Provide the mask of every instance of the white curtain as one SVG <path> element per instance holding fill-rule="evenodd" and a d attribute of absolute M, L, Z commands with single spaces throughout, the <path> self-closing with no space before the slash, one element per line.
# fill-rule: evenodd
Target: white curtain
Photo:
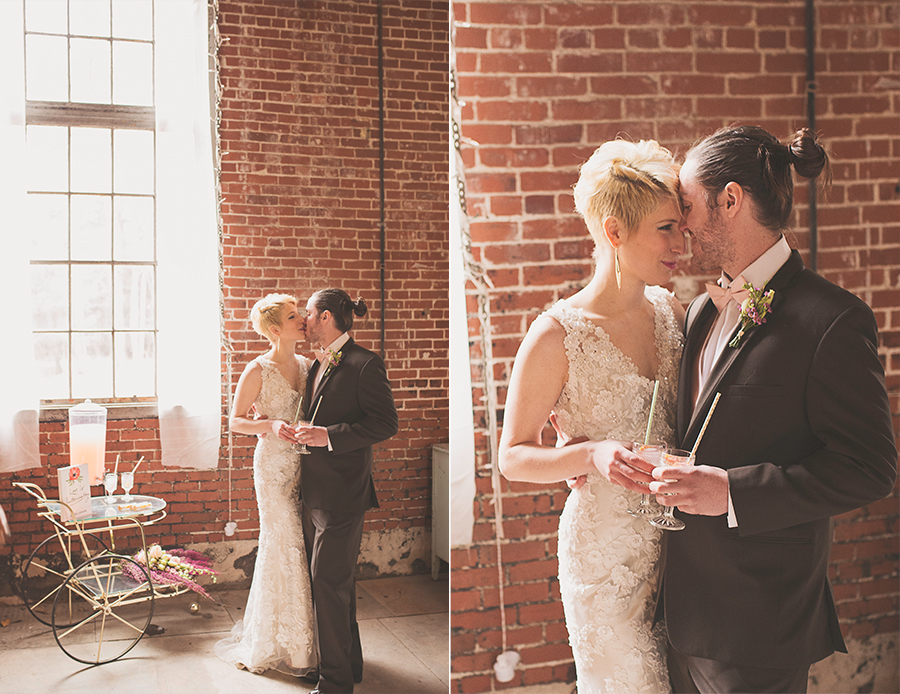
<path fill-rule="evenodd" d="M 222 418 L 221 403 L 218 248 L 212 142 L 213 130 L 210 93 L 209 20 L 206 0 L 156 0 L 156 52 L 158 305 L 158 394 L 162 461 L 163 465 L 205 469 L 217 467 Z"/>
<path fill-rule="evenodd" d="M 475 473 L 474 418 L 471 383 L 471 374 L 465 292 L 466 280 L 464 265 L 461 212 L 457 187 L 457 157 L 451 133 L 450 142 L 450 255 L 449 282 L 450 333 L 449 346 L 450 380 L 450 484 L 451 546 L 471 544 L 474 523 Z"/>
<path fill-rule="evenodd" d="M 3 299 L 2 332 L 0 336 L 0 362 L 4 368 L 0 390 L 0 473 L 39 467 L 38 422 L 39 407 L 31 332 L 32 320 L 29 263 L 31 238 L 25 213 L 26 192 L 24 62 L 22 2 L 0 2 L 0 91 L 0 150 L 3 160 L 0 170 L 0 209 L 4 218 L 0 230 L 0 295 Z"/>

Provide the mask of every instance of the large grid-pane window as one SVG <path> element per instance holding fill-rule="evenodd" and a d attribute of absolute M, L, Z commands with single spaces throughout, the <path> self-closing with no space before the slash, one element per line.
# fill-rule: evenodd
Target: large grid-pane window
<path fill-rule="evenodd" d="M 24 0 L 27 179 L 29 228 L 16 231 L 32 237 L 31 280 L 35 358 L 42 378 L 41 397 L 45 400 L 101 399 L 106 400 L 148 400 L 156 396 L 156 176 L 154 88 L 153 0 Z"/>

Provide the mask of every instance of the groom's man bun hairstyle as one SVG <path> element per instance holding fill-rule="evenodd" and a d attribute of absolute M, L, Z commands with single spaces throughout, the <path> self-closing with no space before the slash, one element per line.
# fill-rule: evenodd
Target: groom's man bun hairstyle
<path fill-rule="evenodd" d="M 579 179 L 574 189 L 575 207 L 584 220 L 597 246 L 604 239 L 603 220 L 609 216 L 615 217 L 627 232 L 634 231 L 643 219 L 657 209 L 662 203 L 670 200 L 680 205 L 678 190 L 678 176 L 679 168 L 670 152 L 653 140 L 642 140 L 636 143 L 620 139 L 602 144 L 582 166 Z"/>
<path fill-rule="evenodd" d="M 255 303 L 251 310 L 250 318 L 255 331 L 270 342 L 274 343 L 274 336 L 271 332 L 272 328 L 281 325 L 286 310 L 291 305 L 296 308 L 297 302 L 295 297 L 285 294 L 272 293 L 267 295 Z"/>
<path fill-rule="evenodd" d="M 722 128 L 701 141 L 688 152 L 687 159 L 696 162 L 695 179 L 705 189 L 708 209 L 715 209 L 719 195 L 729 182 L 737 182 L 753 201 L 756 221 L 773 232 L 779 234 L 788 228 L 793 202 L 793 182 L 791 168 L 804 178 L 814 179 L 824 171 L 824 185 L 830 184 L 831 174 L 829 158 L 813 131 L 803 128 L 795 132 L 786 146 L 775 137 L 759 126 L 738 126 Z"/>
<path fill-rule="evenodd" d="M 313 304 L 319 314 L 327 310 L 334 316 L 335 327 L 343 332 L 349 331 L 353 328 L 354 317 L 364 317 L 368 311 L 367 305 L 361 297 L 354 302 L 345 291 L 335 288 L 328 288 L 316 292 L 312 298 Z"/>

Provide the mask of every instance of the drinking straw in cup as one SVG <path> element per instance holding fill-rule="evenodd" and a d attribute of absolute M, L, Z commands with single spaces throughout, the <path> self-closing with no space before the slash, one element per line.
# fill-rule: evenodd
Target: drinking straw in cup
<path fill-rule="evenodd" d="M 658 465 L 660 454 L 666 450 L 665 444 L 660 442 L 650 444 L 651 429 L 653 421 L 659 388 L 659 380 L 655 380 L 644 441 L 643 443 L 633 442 L 632 452 L 640 455 L 653 465 Z M 626 510 L 629 514 L 636 517 L 653 515 L 656 513 L 650 505 L 649 493 L 641 495 L 641 500 L 638 507 Z"/>
<path fill-rule="evenodd" d="M 722 393 L 717 392 L 706 418 L 702 426 L 691 452 L 692 457 L 696 454 L 697 449 L 704 434 Z"/>
<path fill-rule="evenodd" d="M 322 398 L 321 394 L 313 411 L 312 415 L 310 418 L 310 423 L 311 425 L 313 421 L 314 422 L 316 414 L 321 403 Z"/>
<path fill-rule="evenodd" d="M 695 464 L 696 452 L 718 402 L 721 394 L 717 392 L 715 397 L 693 447 L 690 452 L 676 449 L 663 453 L 661 457 L 662 464 L 668 466 L 689 466 Z M 662 515 L 650 519 L 651 524 L 661 529 L 677 531 L 685 528 L 685 524 L 680 520 L 674 517 L 674 506 L 668 506 Z"/>

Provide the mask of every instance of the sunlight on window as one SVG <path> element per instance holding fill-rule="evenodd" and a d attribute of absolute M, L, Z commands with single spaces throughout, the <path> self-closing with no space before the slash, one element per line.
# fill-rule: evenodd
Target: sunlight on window
<path fill-rule="evenodd" d="M 52 191 L 65 192 L 68 188 L 68 150 L 67 129 L 63 127 L 29 125 L 26 130 L 28 170 L 28 191 Z"/>
<path fill-rule="evenodd" d="M 7 174 L 0 196 L 4 198 L 7 221 L 0 257 L 0 282 L 9 301 L 6 310 L 9 325 L 33 331 L 33 341 L 0 341 L 6 364 L 17 364 L 0 391 L 0 470 L 11 471 L 40 466 L 38 408 L 84 399 L 153 403 L 158 409 L 162 465 L 213 470 L 217 465 L 222 413 L 220 252 L 216 212 L 213 78 L 210 73 L 210 8 L 204 0 L 0 0 L 0 46 L 4 68 L 0 82 L 0 138 Z M 191 359 L 184 359 L 185 339 L 190 341 Z"/>
<path fill-rule="evenodd" d="M 68 101 L 68 44 L 65 36 L 28 35 L 26 39 L 26 91 L 29 100 Z"/>
<path fill-rule="evenodd" d="M 103 193 L 111 192 L 112 178 L 112 139 L 110 130 L 94 128 L 74 128 L 70 130 L 71 151 L 70 162 L 70 190 L 80 192 Z"/>
<path fill-rule="evenodd" d="M 71 38 L 69 42 L 71 101 L 75 102 L 104 104 L 111 103 L 111 47 L 109 41 L 92 39 Z"/>
<path fill-rule="evenodd" d="M 21 230 L 32 240 L 31 258 L 42 258 L 46 260 L 65 260 L 68 256 L 68 214 L 66 196 L 35 194 L 28 196 L 27 229 Z"/>
<path fill-rule="evenodd" d="M 26 135 L 28 167 L 27 179 L 32 243 L 32 289 L 36 361 L 46 384 L 41 395 L 46 399 L 144 397 L 156 395 L 156 160 L 153 112 L 154 77 L 153 0 L 25 0 L 25 83 L 28 108 Z"/>
<path fill-rule="evenodd" d="M 152 47 L 148 44 L 131 42 L 113 41 L 113 82 L 112 86 L 113 103 L 129 105 L 151 106 L 153 101 L 153 62 Z"/>
<path fill-rule="evenodd" d="M 154 164 L 154 144 L 152 132 L 136 130 L 116 130 L 114 138 L 115 146 L 114 150 L 115 192 L 120 193 L 150 194 L 154 192 L 155 169 Z"/>
<path fill-rule="evenodd" d="M 113 251 L 115 260 L 124 261 L 152 261 L 154 256 L 153 232 L 155 211 L 152 197 L 138 197 L 114 196 L 114 206 Z"/>
<path fill-rule="evenodd" d="M 70 251 L 72 260 L 110 260 L 112 243 L 111 234 L 111 197 L 107 196 L 72 195 L 70 200 L 71 220 L 71 242 Z"/>

